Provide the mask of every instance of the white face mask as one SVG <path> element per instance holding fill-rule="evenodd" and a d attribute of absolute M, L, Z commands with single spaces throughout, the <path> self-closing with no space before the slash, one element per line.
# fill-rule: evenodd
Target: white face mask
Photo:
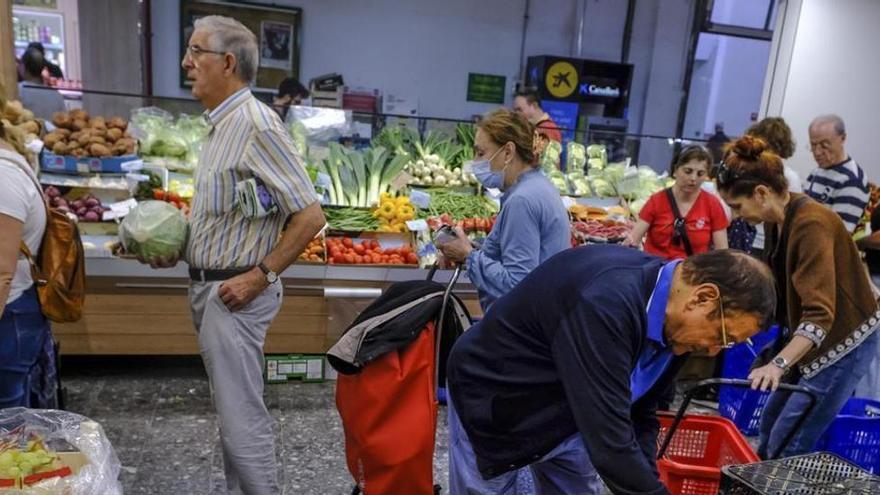
<path fill-rule="evenodd" d="M 469 165 L 473 173 L 479 182 L 485 187 L 489 189 L 504 189 L 504 173 L 508 165 L 507 163 L 501 171 L 491 171 L 491 162 L 500 152 L 502 148 L 499 148 L 491 157 L 487 159 L 471 161 Z"/>

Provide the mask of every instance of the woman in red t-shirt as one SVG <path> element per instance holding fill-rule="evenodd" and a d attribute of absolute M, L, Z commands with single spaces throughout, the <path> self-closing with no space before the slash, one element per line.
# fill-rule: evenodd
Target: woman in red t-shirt
<path fill-rule="evenodd" d="M 639 221 L 623 245 L 638 246 L 647 232 L 644 247 L 645 252 L 669 259 L 677 259 L 705 252 L 712 248 L 725 250 L 728 246 L 726 231 L 729 221 L 718 197 L 702 189 L 701 185 L 708 179 L 711 156 L 702 146 L 688 146 L 682 150 L 672 167 L 672 174 L 676 183 L 669 189 L 660 191 L 651 196 L 639 213 Z M 676 219 L 672 202 L 673 197 L 680 215 L 680 220 Z M 690 243 L 690 254 L 687 247 Z"/>

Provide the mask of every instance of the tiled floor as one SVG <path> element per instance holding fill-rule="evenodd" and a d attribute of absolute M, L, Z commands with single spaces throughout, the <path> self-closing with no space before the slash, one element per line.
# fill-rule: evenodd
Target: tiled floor
<path fill-rule="evenodd" d="M 209 397 L 207 379 L 198 360 L 142 359 L 89 359 L 64 362 L 62 368 L 67 396 L 66 409 L 92 418 L 102 424 L 123 465 L 121 479 L 125 494 L 176 495 L 224 494 L 225 488 L 216 419 Z M 334 404 L 334 382 L 313 384 L 294 383 L 267 386 L 265 399 L 276 424 L 279 477 L 286 494 L 349 494 L 353 485 L 345 465 L 342 428 Z M 445 413 L 441 412 L 435 461 L 435 479 L 443 485 L 447 485 Z"/>

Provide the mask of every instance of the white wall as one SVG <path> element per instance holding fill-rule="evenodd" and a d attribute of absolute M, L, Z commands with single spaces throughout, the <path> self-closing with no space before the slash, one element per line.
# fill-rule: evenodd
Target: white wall
<path fill-rule="evenodd" d="M 876 29 L 880 19 L 880 0 L 783 0 L 779 10 L 784 16 L 776 33 L 770 59 L 774 65 L 766 80 L 762 104 L 762 116 L 782 116 L 792 128 L 798 144 L 796 154 L 788 163 L 804 176 L 816 166 L 807 148 L 809 123 L 815 116 L 825 113 L 837 113 L 844 119 L 847 129 L 847 151 L 863 167 L 870 181 L 880 181 L 880 150 L 876 144 L 880 132 L 880 95 L 876 83 L 880 78 L 880 66 L 878 62 Z"/>
<path fill-rule="evenodd" d="M 349 0 L 276 0 L 276 4 L 302 7 L 303 11 L 301 58 L 301 80 L 334 71 L 343 73 L 347 84 L 418 98 L 422 115 L 465 119 L 494 107 L 466 101 L 467 72 L 506 75 L 510 94 L 519 70 L 519 56 L 525 0 L 374 0 L 353 2 Z M 685 46 L 680 43 L 687 38 L 689 0 L 638 0 L 629 62 L 636 64 L 630 100 L 631 132 L 641 132 L 651 86 L 652 104 L 674 102 L 676 116 Z M 555 55 L 574 56 L 579 0 L 531 0 L 525 55 Z M 179 87 L 179 0 L 156 0 L 152 2 L 153 93 L 163 96 L 189 96 L 188 91 Z M 619 62 L 626 14 L 626 0 L 587 0 L 581 57 Z M 651 120 L 650 131 L 669 135 L 676 129 L 674 116 L 670 125 Z M 668 12 L 658 30 L 658 10 Z M 652 74 L 659 75 L 659 86 L 655 86 Z"/>
<path fill-rule="evenodd" d="M 519 66 L 519 56 L 525 0 L 449 0 L 440 2 L 431 0 L 378 0 L 354 2 L 343 0 L 280 0 L 274 4 L 302 7 L 303 13 L 300 75 L 303 81 L 327 72 L 341 72 L 350 87 L 379 88 L 384 92 L 419 98 L 422 115 L 462 119 L 489 110 L 494 106 L 466 101 L 467 73 L 475 72 L 507 76 L 508 93 L 512 93 Z M 154 93 L 165 96 L 188 96 L 188 91 L 179 87 L 179 0 L 155 0 L 152 4 Z M 571 55 L 579 2 L 573 0 L 532 0 L 526 49 L 527 55 L 551 54 Z M 584 58 L 618 60 L 627 3 L 614 0 L 588 0 L 582 54 Z"/>

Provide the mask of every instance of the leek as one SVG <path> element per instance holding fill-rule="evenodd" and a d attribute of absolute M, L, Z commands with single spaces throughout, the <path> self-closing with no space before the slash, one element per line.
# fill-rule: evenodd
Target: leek
<path fill-rule="evenodd" d="M 367 187 L 366 170 L 364 162 L 364 155 L 360 152 L 356 151 L 348 152 L 348 158 L 354 178 L 356 182 L 354 191 L 356 198 L 356 202 L 353 206 L 358 206 L 363 207 L 367 206 Z"/>

